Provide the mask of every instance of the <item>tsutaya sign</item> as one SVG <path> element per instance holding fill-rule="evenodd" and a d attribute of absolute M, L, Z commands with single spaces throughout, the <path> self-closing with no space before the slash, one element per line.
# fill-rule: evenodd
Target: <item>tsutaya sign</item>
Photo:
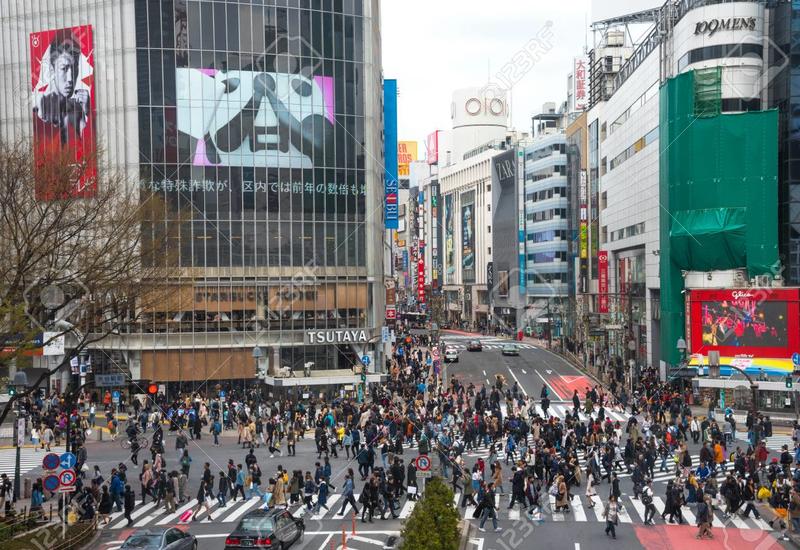
<path fill-rule="evenodd" d="M 732 31 L 756 31 L 756 17 L 732 17 L 724 19 L 712 19 L 696 23 L 694 35 L 704 34 L 708 33 L 709 36 L 713 36 L 716 32 L 725 30 Z"/>
<path fill-rule="evenodd" d="M 367 343 L 369 338 L 367 329 L 334 329 L 330 330 L 317 330 L 306 332 L 306 344 L 331 344 L 354 343 Z"/>

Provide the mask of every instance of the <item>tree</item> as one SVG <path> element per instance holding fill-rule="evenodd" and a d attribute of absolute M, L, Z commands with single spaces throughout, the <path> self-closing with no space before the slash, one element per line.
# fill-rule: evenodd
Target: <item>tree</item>
<path fill-rule="evenodd" d="M 13 144 L 0 144 L 0 371 L 27 361 L 33 349 L 64 341 L 65 353 L 58 365 L 29 382 L 28 391 L 18 391 L 0 411 L 1 424 L 18 399 L 24 397 L 51 375 L 65 367 L 84 350 L 110 335 L 126 331 L 150 302 L 160 301 L 168 290 L 164 282 L 169 276 L 166 244 L 170 231 L 164 222 L 165 202 L 151 194 L 144 194 L 123 174 L 109 167 L 94 169 L 99 163 L 97 158 L 86 158 L 76 164 L 68 152 L 32 162 L 30 142 L 23 141 Z"/>
<path fill-rule="evenodd" d="M 437 477 L 431 477 L 426 483 L 424 497 L 423 495 L 403 527 L 401 550 L 457 550 L 459 543 L 459 531 L 458 526 L 460 517 L 453 502 L 453 492 L 443 480 Z"/>

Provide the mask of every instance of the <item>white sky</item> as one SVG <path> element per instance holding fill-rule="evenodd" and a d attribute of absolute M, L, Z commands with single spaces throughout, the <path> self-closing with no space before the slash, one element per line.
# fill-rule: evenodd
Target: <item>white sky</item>
<path fill-rule="evenodd" d="M 502 68 L 551 22 L 552 38 L 541 50 L 540 60 L 516 82 L 512 89 L 512 124 L 517 130 L 530 131 L 530 117 L 540 111 L 543 103 L 552 101 L 558 104 L 566 100 L 566 80 L 575 56 L 581 55 L 586 42 L 592 48 L 593 38 L 588 26 L 594 20 L 645 9 L 662 4 L 664 0 L 490 0 L 381 0 L 381 6 L 384 77 L 398 79 L 398 113 L 399 139 L 423 142 L 426 135 L 436 129 L 449 129 L 451 92 L 459 88 L 485 85 L 490 75 L 493 82 L 502 82 Z M 424 156 L 424 147 L 420 146 L 420 157 Z"/>

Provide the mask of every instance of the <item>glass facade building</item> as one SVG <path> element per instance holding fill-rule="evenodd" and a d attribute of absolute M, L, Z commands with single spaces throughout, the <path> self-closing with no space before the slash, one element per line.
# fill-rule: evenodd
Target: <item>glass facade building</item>
<path fill-rule="evenodd" d="M 270 384 L 286 366 L 301 376 L 304 368 L 344 376 L 365 354 L 380 365 L 380 352 L 371 341 L 383 323 L 382 204 L 382 137 L 380 44 L 377 0 L 137 0 L 105 9 L 88 0 L 76 0 L 53 15 L 45 0 L 7 6 L 4 16 L 18 23 L 20 40 L 41 29 L 92 25 L 96 44 L 99 141 L 106 144 L 110 163 L 126 169 L 144 197 L 154 194 L 163 199 L 164 212 L 143 224 L 143 241 L 161 242 L 160 235 L 170 234 L 163 255 L 145 259 L 181 275 L 155 283 L 169 285 L 169 299 L 147 307 L 137 324 L 98 346 L 121 354 L 122 365 L 134 379 L 184 383 L 223 383 L 257 377 L 252 348 L 259 346 L 265 355 L 258 363 Z M 366 337 L 353 344 L 315 345 L 309 339 L 309 331 L 365 329 Z M 2 62 L 11 72 L 25 66 L 25 48 Z M 1 121 L 15 123 L 12 107 L 4 103 Z M 11 135 L 26 135 L 24 123 Z"/>

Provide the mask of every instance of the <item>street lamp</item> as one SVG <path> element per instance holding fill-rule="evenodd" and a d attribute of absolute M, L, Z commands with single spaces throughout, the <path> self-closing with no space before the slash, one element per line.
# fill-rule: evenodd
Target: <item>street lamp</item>
<path fill-rule="evenodd" d="M 20 470 L 21 454 L 21 448 L 24 443 L 25 437 L 25 419 L 21 417 L 20 400 L 17 398 L 17 418 L 15 424 L 15 440 L 16 452 L 14 482 L 14 500 L 17 501 L 20 497 L 20 490 L 21 474 Z M 14 376 L 14 387 L 17 392 L 21 387 L 23 393 L 27 391 L 28 382 L 26 373 L 22 371 L 17 371 Z"/>

